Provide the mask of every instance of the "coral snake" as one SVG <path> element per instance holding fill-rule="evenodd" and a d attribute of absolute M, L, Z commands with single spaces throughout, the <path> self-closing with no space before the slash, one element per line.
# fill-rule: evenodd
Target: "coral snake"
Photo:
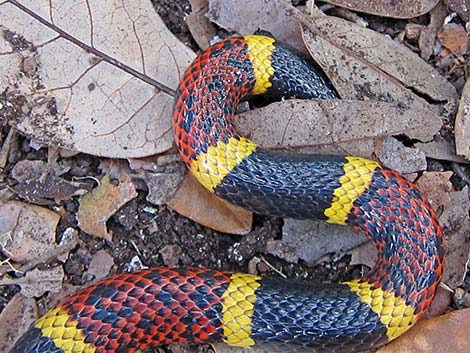
<path fill-rule="evenodd" d="M 374 161 L 352 156 L 335 156 L 296 154 L 264 149 L 236 132 L 233 123 L 236 106 L 243 97 L 265 93 L 282 97 L 330 99 L 338 96 L 330 84 L 309 61 L 269 37 L 250 35 L 224 40 L 202 52 L 187 69 L 179 84 L 175 100 L 173 120 L 176 143 L 184 162 L 201 184 L 224 199 L 258 213 L 287 217 L 323 219 L 330 223 L 347 224 L 367 235 L 376 244 L 378 256 L 375 266 L 362 278 L 342 283 L 319 285 L 274 279 L 264 279 L 256 275 L 201 269 L 179 269 L 157 268 L 116 275 L 81 290 L 38 319 L 16 343 L 11 353 L 129 352 L 175 342 L 210 343 L 220 341 L 237 346 L 265 348 L 269 351 L 353 352 L 380 346 L 404 333 L 425 313 L 433 298 L 443 270 L 444 240 L 434 212 L 427 201 L 409 180 Z"/>

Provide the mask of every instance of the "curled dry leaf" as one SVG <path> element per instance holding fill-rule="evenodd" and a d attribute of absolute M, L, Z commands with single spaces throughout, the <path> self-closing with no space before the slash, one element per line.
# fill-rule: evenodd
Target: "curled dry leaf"
<path fill-rule="evenodd" d="M 58 266 L 50 269 L 44 270 L 35 269 L 26 273 L 24 277 L 14 278 L 7 277 L 0 280 L 0 285 L 11 284 L 19 285 L 21 288 L 21 293 L 25 296 L 29 298 L 42 296 L 45 292 L 60 292 L 62 288 L 62 283 L 64 276 L 64 272 L 61 266 Z"/>
<path fill-rule="evenodd" d="M 439 219 L 441 225 L 447 240 L 446 265 L 444 269 L 444 275 L 443 282 L 453 289 L 461 285 L 464 280 L 467 271 L 467 267 L 470 259 L 470 244 L 468 241 L 468 236 L 470 233 L 470 212 L 469 191 L 467 186 L 462 191 L 450 193 L 450 202 Z"/>
<path fill-rule="evenodd" d="M 455 120 L 455 137 L 456 151 L 458 155 L 462 155 L 468 160 L 470 160 L 470 79 L 467 80 L 463 89 L 461 97 L 457 114 Z"/>
<path fill-rule="evenodd" d="M 299 26 L 294 19 L 293 14 L 298 11 L 289 1 L 283 0 L 272 0 L 268 1 L 260 0 L 209 0 L 209 10 L 207 15 L 210 20 L 226 30 L 236 32 L 243 35 L 252 34 L 259 30 L 270 32 L 276 39 L 285 42 L 298 49 L 305 51 Z"/>
<path fill-rule="evenodd" d="M 101 180 L 100 185 L 90 193 L 81 197 L 79 209 L 77 213 L 77 220 L 80 228 L 84 231 L 95 236 L 101 237 L 111 242 L 113 236 L 107 231 L 106 222 L 118 209 L 138 195 L 130 178 L 125 176 L 120 179 L 118 186 L 113 185 L 108 175 L 105 175 Z"/>
<path fill-rule="evenodd" d="M 0 57 L 1 68 L 7 68 L 0 78 L 0 93 L 9 87 L 6 99 L 14 105 L 7 110 L 6 117 L 21 130 L 41 141 L 95 155 L 114 157 L 139 157 L 159 153 L 171 147 L 173 136 L 171 127 L 172 95 L 184 70 L 194 57 L 193 53 L 172 35 L 158 16 L 149 1 L 102 1 L 70 2 L 66 0 L 59 0 L 52 3 L 45 1 L 5 1 L 0 4 L 0 20 L 1 26 L 0 47 L 3 53 Z"/>
<path fill-rule="evenodd" d="M 0 204 L 0 227 L 1 231 L 0 238 L 0 244 L 4 254 L 16 262 L 25 263 L 39 257 L 43 257 L 57 247 L 55 239 L 56 228 L 60 218 L 58 214 L 45 208 L 17 201 L 11 201 L 6 203 Z"/>
<path fill-rule="evenodd" d="M 0 352 L 8 352 L 14 343 L 30 326 L 38 316 L 38 308 L 34 299 L 28 298 L 20 293 L 17 293 L 8 303 L 2 311 L 0 315 Z"/>
<path fill-rule="evenodd" d="M 179 213 L 193 220 L 198 223 L 215 230 L 226 233 L 235 234 L 246 234 L 251 230 L 252 222 L 252 213 L 230 203 L 218 197 L 200 185 L 189 172 L 184 176 L 182 184 L 178 191 L 166 201 L 167 205 Z"/>
<path fill-rule="evenodd" d="M 439 129 L 441 125 L 441 119 L 425 108 L 405 109 L 400 103 L 389 103 L 376 101 L 336 100 L 323 101 L 319 100 L 289 100 L 273 103 L 265 107 L 244 113 L 237 117 L 237 126 L 240 132 L 265 147 L 294 147 L 301 148 L 303 152 L 310 152 L 352 154 L 370 157 L 374 146 L 374 140 L 378 137 L 390 136 L 404 134 L 414 139 L 425 140 L 430 140 Z"/>
<path fill-rule="evenodd" d="M 299 19 L 303 24 L 303 36 L 306 45 L 315 60 L 323 69 L 333 82 L 335 87 L 343 98 L 354 99 L 370 99 L 397 103 L 408 109 L 428 109 L 431 116 L 434 109 L 423 99 L 414 94 L 414 90 L 434 101 L 447 103 L 447 110 L 455 105 L 456 95 L 456 89 L 432 67 L 405 46 L 381 34 L 369 29 L 361 27 L 339 18 L 329 17 L 318 17 L 311 21 L 300 15 Z M 433 114 L 439 116 L 437 112 Z"/>
<path fill-rule="evenodd" d="M 397 0 L 393 1 L 387 0 L 376 0 L 372 1 L 354 0 L 325 0 L 325 2 L 330 3 L 356 11 L 385 17 L 400 18 L 413 18 L 425 14 L 435 7 L 439 0 Z"/>
<path fill-rule="evenodd" d="M 427 320 L 421 320 L 406 333 L 398 339 L 377 351 L 377 353 L 429 353 L 442 352 L 463 353 L 467 353 L 470 344 L 468 332 L 470 328 L 470 309 L 465 309 L 452 312 L 448 314 Z"/>

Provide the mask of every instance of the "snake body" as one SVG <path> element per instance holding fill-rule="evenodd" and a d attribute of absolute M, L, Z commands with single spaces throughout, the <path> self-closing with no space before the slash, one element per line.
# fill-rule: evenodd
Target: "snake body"
<path fill-rule="evenodd" d="M 222 41 L 199 54 L 182 78 L 176 94 L 173 123 L 176 143 L 184 162 L 202 185 L 222 198 L 255 212 L 286 217 L 325 219 L 329 223 L 347 224 L 367 235 L 377 247 L 378 261 L 367 275 L 359 279 L 337 284 L 316 285 L 285 280 L 265 279 L 255 275 L 199 269 L 179 269 L 157 268 L 113 276 L 80 291 L 40 318 L 16 344 L 10 353 L 102 353 L 133 352 L 138 349 L 178 342 L 206 343 L 223 341 L 231 345 L 247 347 L 257 346 L 276 351 L 353 352 L 380 346 L 404 333 L 425 313 L 431 302 L 442 275 L 444 251 L 444 240 L 434 212 L 426 199 L 409 180 L 373 161 L 351 156 L 323 156 L 270 151 L 239 135 L 233 124 L 236 106 L 245 96 L 268 93 L 273 96 L 328 99 L 338 96 L 320 72 L 305 59 L 271 38 L 262 36 L 246 36 Z"/>

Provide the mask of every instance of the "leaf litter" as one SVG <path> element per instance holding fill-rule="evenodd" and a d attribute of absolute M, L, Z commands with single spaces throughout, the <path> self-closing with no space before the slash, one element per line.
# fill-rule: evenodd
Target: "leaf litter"
<path fill-rule="evenodd" d="M 165 151 L 171 147 L 170 115 L 168 110 L 171 90 L 175 87 L 179 75 L 192 57 L 191 51 L 180 46 L 152 10 L 140 4 L 127 13 L 116 12 L 116 20 L 110 28 L 96 27 L 95 36 L 84 35 L 70 24 L 67 5 L 59 6 L 53 11 L 43 11 L 48 7 L 31 7 L 35 13 L 67 33 L 76 33 L 80 43 L 97 48 L 98 52 L 81 52 L 74 41 L 60 37 L 49 27 L 33 26 L 37 33 L 15 27 L 3 33 L 8 40 L 0 41 L 0 50 L 8 51 L 9 55 L 0 56 L 0 62 L 5 63 L 7 81 L 1 81 L 0 87 L 8 101 L 21 103 L 7 107 L 5 115 L 22 130 L 32 134 L 29 124 L 39 131 L 32 135 L 36 139 L 100 156 L 132 158 L 115 166 L 115 182 L 129 172 L 127 183 L 136 187 L 127 196 L 147 191 L 147 199 L 154 204 L 166 203 L 201 223 L 226 232 L 242 234 L 252 230 L 251 213 L 227 211 L 236 216 L 228 223 L 225 217 L 227 205 L 218 204 L 213 194 L 202 196 L 200 187 L 193 181 L 187 189 L 189 176 L 182 178 L 171 169 L 165 176 L 158 163 L 149 159 L 133 159 Z M 317 109 L 315 117 L 303 121 L 304 126 L 312 126 L 306 134 L 299 134 L 303 131 L 300 110 L 295 101 L 274 103 L 253 113 L 249 112 L 240 121 L 239 126 L 258 142 L 267 140 L 266 145 L 276 148 L 286 147 L 307 151 L 317 149 L 323 153 L 331 153 L 332 145 L 339 144 L 339 153 L 352 153 L 347 144 L 355 145 L 356 153 L 373 158 L 386 159 L 377 152 L 398 149 L 403 151 L 403 157 L 397 156 L 396 165 L 409 166 L 410 141 L 422 140 L 432 144 L 442 124 L 440 116 L 451 117 L 456 103 L 456 91 L 442 76 L 402 44 L 388 39 L 382 34 L 368 30 L 361 30 L 347 22 L 330 16 L 319 16 L 319 10 L 312 3 L 306 6 L 316 19 L 305 26 L 303 34 L 310 51 L 332 80 L 345 101 L 335 101 L 329 106 L 321 106 L 321 102 L 308 102 Z M 280 1 L 269 2 L 277 12 L 262 11 L 240 16 L 241 12 L 234 11 L 239 3 L 209 1 L 209 18 L 224 28 L 231 28 L 222 22 L 230 19 L 238 24 L 240 33 L 250 33 L 257 29 L 269 29 L 275 12 L 280 21 L 294 23 L 294 17 L 299 16 L 297 8 Z M 444 224 L 449 227 L 451 249 L 457 249 L 451 256 L 453 264 L 449 266 L 448 282 L 459 290 L 465 274 L 468 249 L 460 246 L 468 226 L 465 209 L 458 211 L 453 209 Z M 296 261 L 300 258 L 307 262 L 348 254 L 357 255 L 356 249 L 366 249 L 368 245 L 341 245 L 335 249 L 323 248 L 313 260 L 304 260 L 316 249 L 302 250 L 301 243 L 312 246 L 311 238 L 286 237 L 287 233 L 294 234 L 302 228 L 296 228 L 292 220 L 285 220 L 282 230 L 284 236 L 279 240 L 268 234 L 268 244 L 280 244 L 295 251 L 289 260 Z M 440 190 L 432 199 L 445 210 L 456 201 L 468 205 L 468 194 L 448 190 L 448 172 L 434 176 L 425 173 L 420 177 L 423 185 Z M 92 222 L 96 228 L 90 233 L 99 233 L 110 239 L 109 227 L 116 229 L 111 220 L 122 204 L 124 208 L 139 201 L 133 196 L 118 202 L 119 207 L 109 208 Z M 187 262 L 186 246 L 171 243 L 156 249 L 166 264 L 176 265 Z M 299 29 L 296 23 L 292 30 L 275 25 L 272 31 L 278 39 L 285 33 L 290 36 L 289 43 L 304 51 Z M 107 250 L 96 255 L 94 263 L 103 263 L 104 269 L 88 271 L 87 280 L 104 275 L 112 265 Z M 250 118 L 264 110 L 272 109 L 264 129 L 277 138 L 274 143 Z M 32 16 L 21 14 L 15 1 L 0 3 L 0 16 L 6 16 L 1 7 L 12 9 L 20 24 Z M 112 46 L 122 41 L 121 33 L 114 33 L 117 28 L 129 28 L 131 49 Z M 176 64 L 177 69 L 165 73 L 173 79 L 166 80 L 149 68 Z M 388 123 L 379 124 L 378 130 L 366 124 L 375 118 L 369 112 L 374 110 L 383 114 L 378 117 L 390 118 Z M 74 109 L 86 118 L 99 120 L 73 125 Z M 175 56 L 167 64 L 168 57 L 157 55 L 149 61 L 148 53 L 159 52 L 168 50 Z M 135 94 L 162 100 L 150 106 L 135 98 Z M 356 256 L 355 263 L 370 264 L 374 254 Z M 445 155 L 440 154 L 444 164 L 456 155 L 447 143 Z M 78 22 L 85 28 L 89 22 L 88 14 L 78 11 Z M 51 205 L 78 197 L 70 191 L 64 199 L 51 197 Z M 351 115 L 362 116 L 356 129 L 346 121 Z M 136 7 L 144 15 L 130 28 Z M 280 115 L 288 116 L 290 123 L 277 130 L 283 120 L 276 120 Z M 149 217 L 148 230 L 162 227 Z M 15 91 L 5 94 L 4 87 L 10 87 L 12 82 L 17 83 Z M 158 208 L 144 208 L 158 220 Z M 115 185 L 110 185 L 109 191 L 102 192 L 105 197 L 115 193 Z M 162 49 L 154 50 L 163 40 L 155 40 L 155 34 L 165 39 Z M 358 109 L 347 117 L 347 104 Z M 423 158 L 421 153 L 419 166 L 411 168 L 418 171 L 423 169 Z M 345 116 L 336 121 L 332 118 L 342 110 Z M 142 32 L 154 39 L 144 44 Z M 78 142 L 70 138 L 72 130 L 77 132 Z M 152 140 L 144 131 L 152 131 L 157 137 Z M 253 6 L 265 6 L 264 2 L 253 0 Z M 202 234 L 196 234 L 194 239 L 207 241 Z M 309 135 L 315 130 L 320 130 L 319 138 Z M 243 30 L 244 22 L 256 29 Z M 57 66 L 57 73 L 51 73 L 51 64 Z M 50 61 L 52 52 L 62 54 Z M 388 60 L 392 54 L 401 56 L 396 60 Z M 139 120 L 145 121 L 146 127 L 137 126 Z M 150 122 L 146 118 L 151 112 L 155 114 Z M 251 232 L 236 245 L 250 238 Z M 26 289 L 29 279 L 25 278 L 23 285 Z M 262 266 L 253 266 L 253 270 L 259 271 Z M 274 256 L 269 261 L 279 264 Z M 298 123 L 292 117 L 299 114 Z M 104 115 L 108 121 L 97 119 Z M 61 78 L 60 73 L 71 72 Z M 36 116 L 36 121 L 32 122 L 30 116 Z M 221 216 L 212 217 L 219 210 Z M 57 214 L 64 215 L 64 210 L 59 210 Z M 103 7 L 111 6 L 105 0 Z M 234 246 L 232 250 L 234 255 L 238 248 Z M 118 60 L 117 64 L 112 62 L 109 58 Z M 112 123 L 110 131 L 107 121 Z M 57 121 L 51 126 L 54 117 Z M 169 133 L 158 134 L 163 130 Z"/>
<path fill-rule="evenodd" d="M 94 155 L 113 157 L 140 157 L 163 152 L 171 147 L 173 136 L 171 129 L 172 95 L 184 70 L 194 57 L 192 51 L 177 40 L 165 26 L 149 3 L 122 3 L 107 1 L 75 4 L 72 9 L 68 1 L 56 1 L 48 12 L 49 2 L 26 3 L 19 1 L 7 1 L 0 4 L 0 21 L 2 25 L 4 55 L 0 56 L 0 64 L 11 69 L 0 78 L 0 92 L 6 92 L 8 100 L 21 99 L 21 114 L 7 114 L 7 118 L 20 130 L 45 143 L 54 144 Z M 30 74 L 23 74 L 25 61 L 30 62 Z M 15 45 L 16 41 L 24 44 Z"/>

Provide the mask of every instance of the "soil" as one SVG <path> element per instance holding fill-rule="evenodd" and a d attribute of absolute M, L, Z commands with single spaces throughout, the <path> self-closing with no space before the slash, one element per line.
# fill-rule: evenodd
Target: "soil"
<path fill-rule="evenodd" d="M 359 277 L 364 271 L 363 266 L 349 266 L 349 256 L 328 261 L 315 267 L 310 267 L 302 263 L 294 264 L 286 262 L 272 256 L 260 253 L 268 239 L 279 238 L 281 234 L 282 220 L 268 217 L 255 215 L 253 231 L 246 236 L 239 236 L 223 234 L 204 227 L 178 214 L 165 206 L 156 206 L 145 201 L 147 190 L 141 189 L 138 197 L 121 208 L 108 222 L 108 229 L 113 233 L 113 242 L 108 242 L 79 231 L 80 245 L 71 253 L 64 266 L 67 283 L 76 286 L 85 285 L 89 279 L 85 274 L 93 254 L 100 250 L 104 249 L 113 257 L 115 265 L 112 270 L 112 274 L 130 270 L 136 258 L 147 267 L 172 264 L 183 266 L 197 266 L 228 270 L 248 272 L 255 263 L 259 272 L 266 276 L 279 276 L 278 271 L 290 278 L 300 278 L 316 282 L 336 282 Z M 155 8 L 170 30 L 184 43 L 197 52 L 198 48 L 189 31 L 184 20 L 186 14 L 190 12 L 189 1 L 153 0 Z M 13 151 L 4 172 L 0 176 L 0 184 L 15 185 L 9 174 L 19 160 L 47 160 L 47 149 L 43 148 L 37 151 L 30 147 L 30 142 L 25 136 L 16 135 L 12 147 Z M 72 165 L 69 173 L 64 176 L 67 180 L 86 175 L 100 177 L 103 172 L 98 168 L 101 158 L 80 154 L 69 158 Z M 67 214 L 61 218 L 58 234 L 69 227 L 79 230 L 75 215 L 78 209 L 78 200 L 76 198 L 62 203 Z M 165 347 L 154 352 L 204 352 L 211 349 L 207 346 L 188 345 Z M 15 286 L 2 286 L 0 290 L 0 312 L 18 290 Z M 401 22 L 381 23 L 384 28 L 403 26 Z M 2 126 L 2 137 L 8 136 L 9 126 Z M 257 261 L 262 255 L 264 260 Z"/>

